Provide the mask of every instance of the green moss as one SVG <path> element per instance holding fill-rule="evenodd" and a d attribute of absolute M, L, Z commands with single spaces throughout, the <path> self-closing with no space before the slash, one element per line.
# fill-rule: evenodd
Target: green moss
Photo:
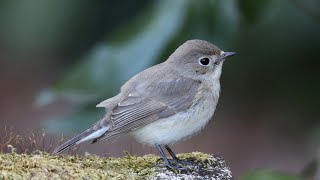
<path fill-rule="evenodd" d="M 92 156 L 91 155 L 84 157 L 64 155 L 60 156 L 54 156 L 50 154 L 38 152 L 38 154 L 29 155 L 12 153 L 4 154 L 0 154 L 0 179 L 18 179 L 43 178 L 45 177 L 50 178 L 75 179 L 107 179 L 149 179 L 159 173 L 159 168 L 154 167 L 154 165 L 159 159 L 159 157 L 154 155 L 147 155 L 140 157 L 127 154 L 123 157 L 119 158 Z M 193 159 L 199 162 L 205 162 L 211 155 L 196 152 L 194 153 L 180 154 L 179 157 L 185 159 Z"/>

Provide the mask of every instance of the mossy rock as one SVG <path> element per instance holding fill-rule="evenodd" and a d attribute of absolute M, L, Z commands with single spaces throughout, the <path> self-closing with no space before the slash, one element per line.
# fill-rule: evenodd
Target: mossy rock
<path fill-rule="evenodd" d="M 31 155 L 11 153 L 5 154 L 0 154 L 0 179 L 85 179 L 166 179 L 228 179 L 232 179 L 231 171 L 230 170 L 221 156 L 214 156 L 202 153 L 196 152 L 178 155 L 179 158 L 188 160 L 194 164 L 187 166 L 188 170 L 176 171 L 169 170 L 164 167 L 155 167 L 154 164 L 162 162 L 158 156 L 152 155 L 138 156 L 126 155 L 120 158 L 106 157 L 101 157 L 94 155 L 88 155 L 84 157 L 64 155 L 58 156 L 54 156 L 50 154 L 38 152 L 37 154 L 31 154 Z"/>

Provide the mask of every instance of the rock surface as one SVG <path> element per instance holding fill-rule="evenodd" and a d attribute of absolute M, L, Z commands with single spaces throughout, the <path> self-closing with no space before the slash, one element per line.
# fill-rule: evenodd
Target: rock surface
<path fill-rule="evenodd" d="M 0 154 L 0 179 L 28 179 L 32 178 L 39 179 L 208 179 L 225 180 L 232 179 L 230 168 L 226 164 L 224 160 L 221 156 L 214 156 L 198 152 L 177 155 L 181 159 L 186 159 L 193 164 L 191 165 L 185 166 L 186 170 L 174 171 L 170 170 L 165 167 L 155 167 L 154 164 L 163 162 L 158 156 L 152 155 L 146 155 L 141 157 L 129 155 L 128 154 L 121 158 L 105 157 L 101 157 L 93 155 L 88 155 L 85 157 L 62 155 L 63 156 L 53 156 L 49 154 L 39 152 L 36 154 L 29 155 L 23 154 L 17 154 L 13 153 L 9 154 Z"/>

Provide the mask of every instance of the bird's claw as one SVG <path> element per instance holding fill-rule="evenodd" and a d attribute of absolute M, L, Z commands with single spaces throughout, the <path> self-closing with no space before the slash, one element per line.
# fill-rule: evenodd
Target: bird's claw
<path fill-rule="evenodd" d="M 183 170 L 187 170 L 188 168 L 183 167 L 179 165 L 173 165 L 170 163 L 167 164 L 167 163 L 163 164 L 155 164 L 156 167 L 166 167 L 173 170 L 179 170 L 179 171 Z"/>
<path fill-rule="evenodd" d="M 193 165 L 193 163 L 186 160 L 182 160 L 168 159 L 167 164 L 165 160 L 164 163 L 165 164 L 155 164 L 156 167 L 165 167 L 169 168 L 173 170 L 188 170 L 189 168 L 184 166 L 188 166 Z M 163 160 L 162 158 L 158 160 Z"/>
<path fill-rule="evenodd" d="M 178 164 L 186 166 L 194 165 L 194 163 L 187 160 L 182 160 L 178 159 L 174 160 L 176 159 L 169 159 L 167 160 L 171 163 Z"/>

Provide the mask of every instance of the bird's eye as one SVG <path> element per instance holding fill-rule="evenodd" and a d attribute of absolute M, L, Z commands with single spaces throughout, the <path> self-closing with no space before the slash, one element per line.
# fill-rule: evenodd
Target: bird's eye
<path fill-rule="evenodd" d="M 202 58 L 199 60 L 199 64 L 205 66 L 206 66 L 210 63 L 210 59 L 208 58 Z"/>

